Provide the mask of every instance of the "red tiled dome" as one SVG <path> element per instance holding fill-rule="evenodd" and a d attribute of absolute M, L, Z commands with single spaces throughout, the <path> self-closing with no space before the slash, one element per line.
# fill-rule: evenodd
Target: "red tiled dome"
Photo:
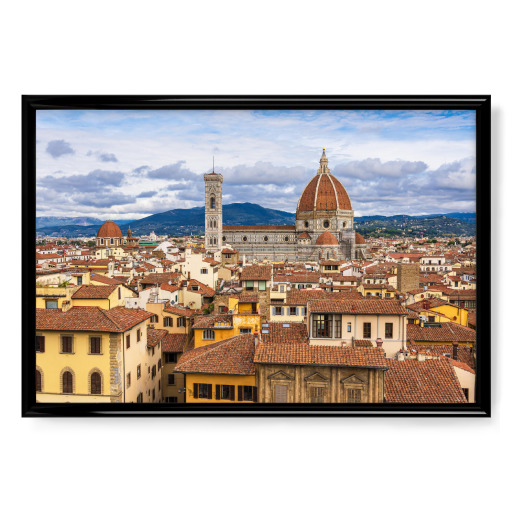
<path fill-rule="evenodd" d="M 335 236 L 330 232 L 326 231 L 319 236 L 316 242 L 316 245 L 338 245 L 339 243 Z"/>
<path fill-rule="evenodd" d="M 305 232 L 301 233 L 298 237 L 298 239 L 311 239 L 310 235 L 308 233 Z"/>
<path fill-rule="evenodd" d="M 102 238 L 122 238 L 123 236 L 121 230 L 117 224 L 112 221 L 108 220 L 101 226 L 97 233 L 97 237 Z"/>
<path fill-rule="evenodd" d="M 355 244 L 365 244 L 366 242 L 363 236 L 360 234 L 356 232 L 355 237 Z"/>

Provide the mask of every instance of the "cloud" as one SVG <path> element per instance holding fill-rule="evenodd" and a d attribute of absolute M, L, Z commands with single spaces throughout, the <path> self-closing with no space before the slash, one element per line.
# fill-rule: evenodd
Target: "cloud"
<path fill-rule="evenodd" d="M 57 178 L 53 176 L 45 176 L 39 180 L 38 185 L 59 192 L 66 193 L 74 191 L 79 192 L 100 192 L 106 187 L 119 187 L 122 183 L 124 179 L 124 173 L 117 171 L 94 170 L 86 174 L 65 176 Z"/>
<path fill-rule="evenodd" d="M 46 151 L 48 153 L 54 158 L 58 158 L 63 155 L 68 154 L 74 154 L 75 152 L 69 143 L 63 140 L 54 140 L 49 142 L 47 146 Z"/>
<path fill-rule="evenodd" d="M 137 175 L 141 175 L 145 173 L 146 171 L 150 169 L 150 166 L 144 165 L 133 169 L 133 174 Z"/>
<path fill-rule="evenodd" d="M 269 162 L 258 161 L 253 166 L 239 165 L 229 168 L 221 168 L 217 171 L 223 175 L 224 180 L 233 182 L 239 184 L 269 184 L 286 185 L 298 181 L 303 181 L 310 173 L 312 176 L 312 170 L 307 171 L 305 167 L 301 166 L 279 166 Z"/>
<path fill-rule="evenodd" d="M 106 207 L 108 208 L 117 205 L 131 204 L 136 203 L 136 198 L 133 196 L 120 193 L 111 194 L 109 193 L 101 193 L 99 194 L 95 193 L 93 194 L 80 195 L 76 200 L 79 204 L 87 206 L 92 206 L 101 208 Z"/>
<path fill-rule="evenodd" d="M 408 176 L 412 174 L 419 174 L 425 171 L 428 167 L 427 163 L 420 161 L 414 161 L 398 160 L 383 162 L 378 158 L 367 158 L 367 159 L 356 161 L 351 161 L 343 164 L 339 164 L 334 167 L 333 172 L 337 175 L 343 177 L 347 176 L 361 179 L 370 178 L 374 178 L 379 176 L 394 177 L 394 178 Z"/>
<path fill-rule="evenodd" d="M 146 171 L 146 176 L 151 179 L 159 179 L 174 180 L 183 179 L 194 180 L 199 178 L 199 175 L 193 173 L 187 168 L 183 167 L 186 161 L 182 160 L 175 163 L 163 166 L 151 171 Z"/>
<path fill-rule="evenodd" d="M 86 154 L 86 156 L 96 156 L 99 161 L 106 162 L 118 162 L 118 160 L 114 153 L 102 153 L 99 151 L 95 151 L 89 150 Z"/>
<path fill-rule="evenodd" d="M 157 193 L 157 191 L 147 191 L 145 192 L 141 192 L 138 196 L 137 194 L 137 198 L 150 198 L 156 195 Z"/>

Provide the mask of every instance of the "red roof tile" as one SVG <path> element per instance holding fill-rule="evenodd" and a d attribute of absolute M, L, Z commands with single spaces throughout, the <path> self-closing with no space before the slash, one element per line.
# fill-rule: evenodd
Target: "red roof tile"
<path fill-rule="evenodd" d="M 261 338 L 263 342 L 278 343 L 308 343 L 308 334 L 307 327 L 305 324 L 297 322 L 270 322 L 267 327 L 262 326 L 262 331 Z M 264 331 L 268 331 L 268 333 L 264 333 Z"/>
<path fill-rule="evenodd" d="M 106 299 L 122 284 L 120 283 L 110 285 L 83 285 L 72 295 L 72 299 Z"/>
<path fill-rule="evenodd" d="M 366 299 L 354 300 L 338 300 L 334 299 L 328 300 L 323 300 L 311 301 L 308 305 L 310 312 L 317 313 L 334 313 L 357 314 L 370 314 L 393 315 L 407 315 L 407 310 L 398 302 L 394 300 L 373 299 L 373 300 Z"/>
<path fill-rule="evenodd" d="M 187 337 L 186 334 L 182 334 L 172 333 L 167 332 L 167 334 L 163 340 L 162 345 L 162 352 L 183 352 Z"/>

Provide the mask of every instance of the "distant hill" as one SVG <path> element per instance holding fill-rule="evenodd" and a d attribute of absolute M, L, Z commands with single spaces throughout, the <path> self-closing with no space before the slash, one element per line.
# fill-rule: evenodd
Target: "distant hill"
<path fill-rule="evenodd" d="M 450 236 L 471 236 L 475 234 L 475 213 L 456 213 L 450 214 L 442 214 L 411 216 L 406 215 L 384 216 L 364 216 L 355 218 L 356 228 L 363 236 Z M 116 221 L 125 235 L 128 222 L 135 236 L 147 235 L 153 231 L 158 235 L 171 235 L 204 234 L 204 206 L 187 209 L 176 209 L 148 216 L 142 219 Z M 262 207 L 249 202 L 223 205 L 223 224 L 228 225 L 294 225 L 296 214 Z M 37 217 L 37 234 L 45 236 L 64 236 L 70 238 L 82 236 L 95 236 L 103 221 L 92 217 L 77 217 L 73 218 L 57 217 Z M 50 223 L 61 221 L 58 225 Z"/>
<path fill-rule="evenodd" d="M 73 225 L 74 226 L 82 226 L 101 225 L 106 221 L 92 217 L 66 217 L 44 216 L 40 217 L 36 217 L 36 229 L 49 227 Z M 134 221 L 130 220 L 114 220 L 119 226 Z"/>

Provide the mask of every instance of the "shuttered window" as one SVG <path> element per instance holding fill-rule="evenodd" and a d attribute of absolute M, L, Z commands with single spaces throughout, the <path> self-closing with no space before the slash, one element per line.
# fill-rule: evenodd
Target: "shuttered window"
<path fill-rule="evenodd" d="M 71 372 L 67 371 L 63 374 L 62 380 L 63 378 L 63 393 L 65 393 L 69 394 L 73 393 L 73 376 Z"/>
<path fill-rule="evenodd" d="M 261 291 L 265 291 L 266 289 L 266 281 L 259 281 L 258 286 L 258 290 Z"/>
<path fill-rule="evenodd" d="M 164 317 L 164 327 L 173 327 L 173 319 L 170 317 Z"/>
<path fill-rule="evenodd" d="M 126 337 L 126 348 L 129 349 L 130 347 L 130 337 L 129 333 Z"/>
<path fill-rule="evenodd" d="M 362 390 L 360 389 L 348 389 L 348 396 L 347 401 L 350 403 L 360 403 L 362 400 Z"/>
<path fill-rule="evenodd" d="M 284 385 L 275 385 L 274 392 L 275 390 L 275 403 L 286 403 L 287 401 L 287 396 L 288 386 Z"/>
<path fill-rule="evenodd" d="M 164 360 L 166 364 L 172 363 L 176 363 L 177 361 L 177 353 L 168 352 L 164 352 Z"/>
<path fill-rule="evenodd" d="M 90 354 L 101 354 L 101 337 L 91 337 L 90 340 Z"/>
<path fill-rule="evenodd" d="M 371 323 L 363 323 L 363 338 L 371 338 Z"/>
<path fill-rule="evenodd" d="M 36 370 L 36 391 L 42 391 L 42 386 L 41 382 L 42 382 L 41 378 L 41 374 L 39 370 Z"/>
<path fill-rule="evenodd" d="M 325 387 L 315 386 L 310 388 L 310 402 L 313 403 L 323 403 L 324 401 Z"/>
<path fill-rule="evenodd" d="M 215 340 L 215 333 L 213 330 L 209 329 L 205 329 L 203 332 L 203 339 L 206 340 Z"/>
<path fill-rule="evenodd" d="M 207 399 L 212 399 L 212 384 L 194 383 L 194 398 Z"/>
<path fill-rule="evenodd" d="M 221 385 L 220 388 L 220 399 L 223 400 L 229 400 L 234 401 L 235 399 L 235 386 L 233 385 Z"/>
<path fill-rule="evenodd" d="M 238 401 L 252 401 L 256 402 L 257 400 L 257 387 L 249 386 L 238 386 Z"/>
<path fill-rule="evenodd" d="M 140 342 L 141 338 L 141 330 L 139 329 L 137 329 L 137 342 Z"/>
<path fill-rule="evenodd" d="M 101 394 L 101 375 L 97 372 L 95 372 L 91 374 L 91 394 Z"/>
<path fill-rule="evenodd" d="M 41 353 L 45 352 L 45 337 L 43 336 L 36 336 L 36 352 L 40 352 Z"/>
<path fill-rule="evenodd" d="M 385 338 L 393 338 L 393 323 L 386 323 L 385 326 Z"/>
<path fill-rule="evenodd" d="M 61 352 L 64 353 L 72 353 L 73 351 L 73 340 L 72 336 L 61 336 Z"/>

